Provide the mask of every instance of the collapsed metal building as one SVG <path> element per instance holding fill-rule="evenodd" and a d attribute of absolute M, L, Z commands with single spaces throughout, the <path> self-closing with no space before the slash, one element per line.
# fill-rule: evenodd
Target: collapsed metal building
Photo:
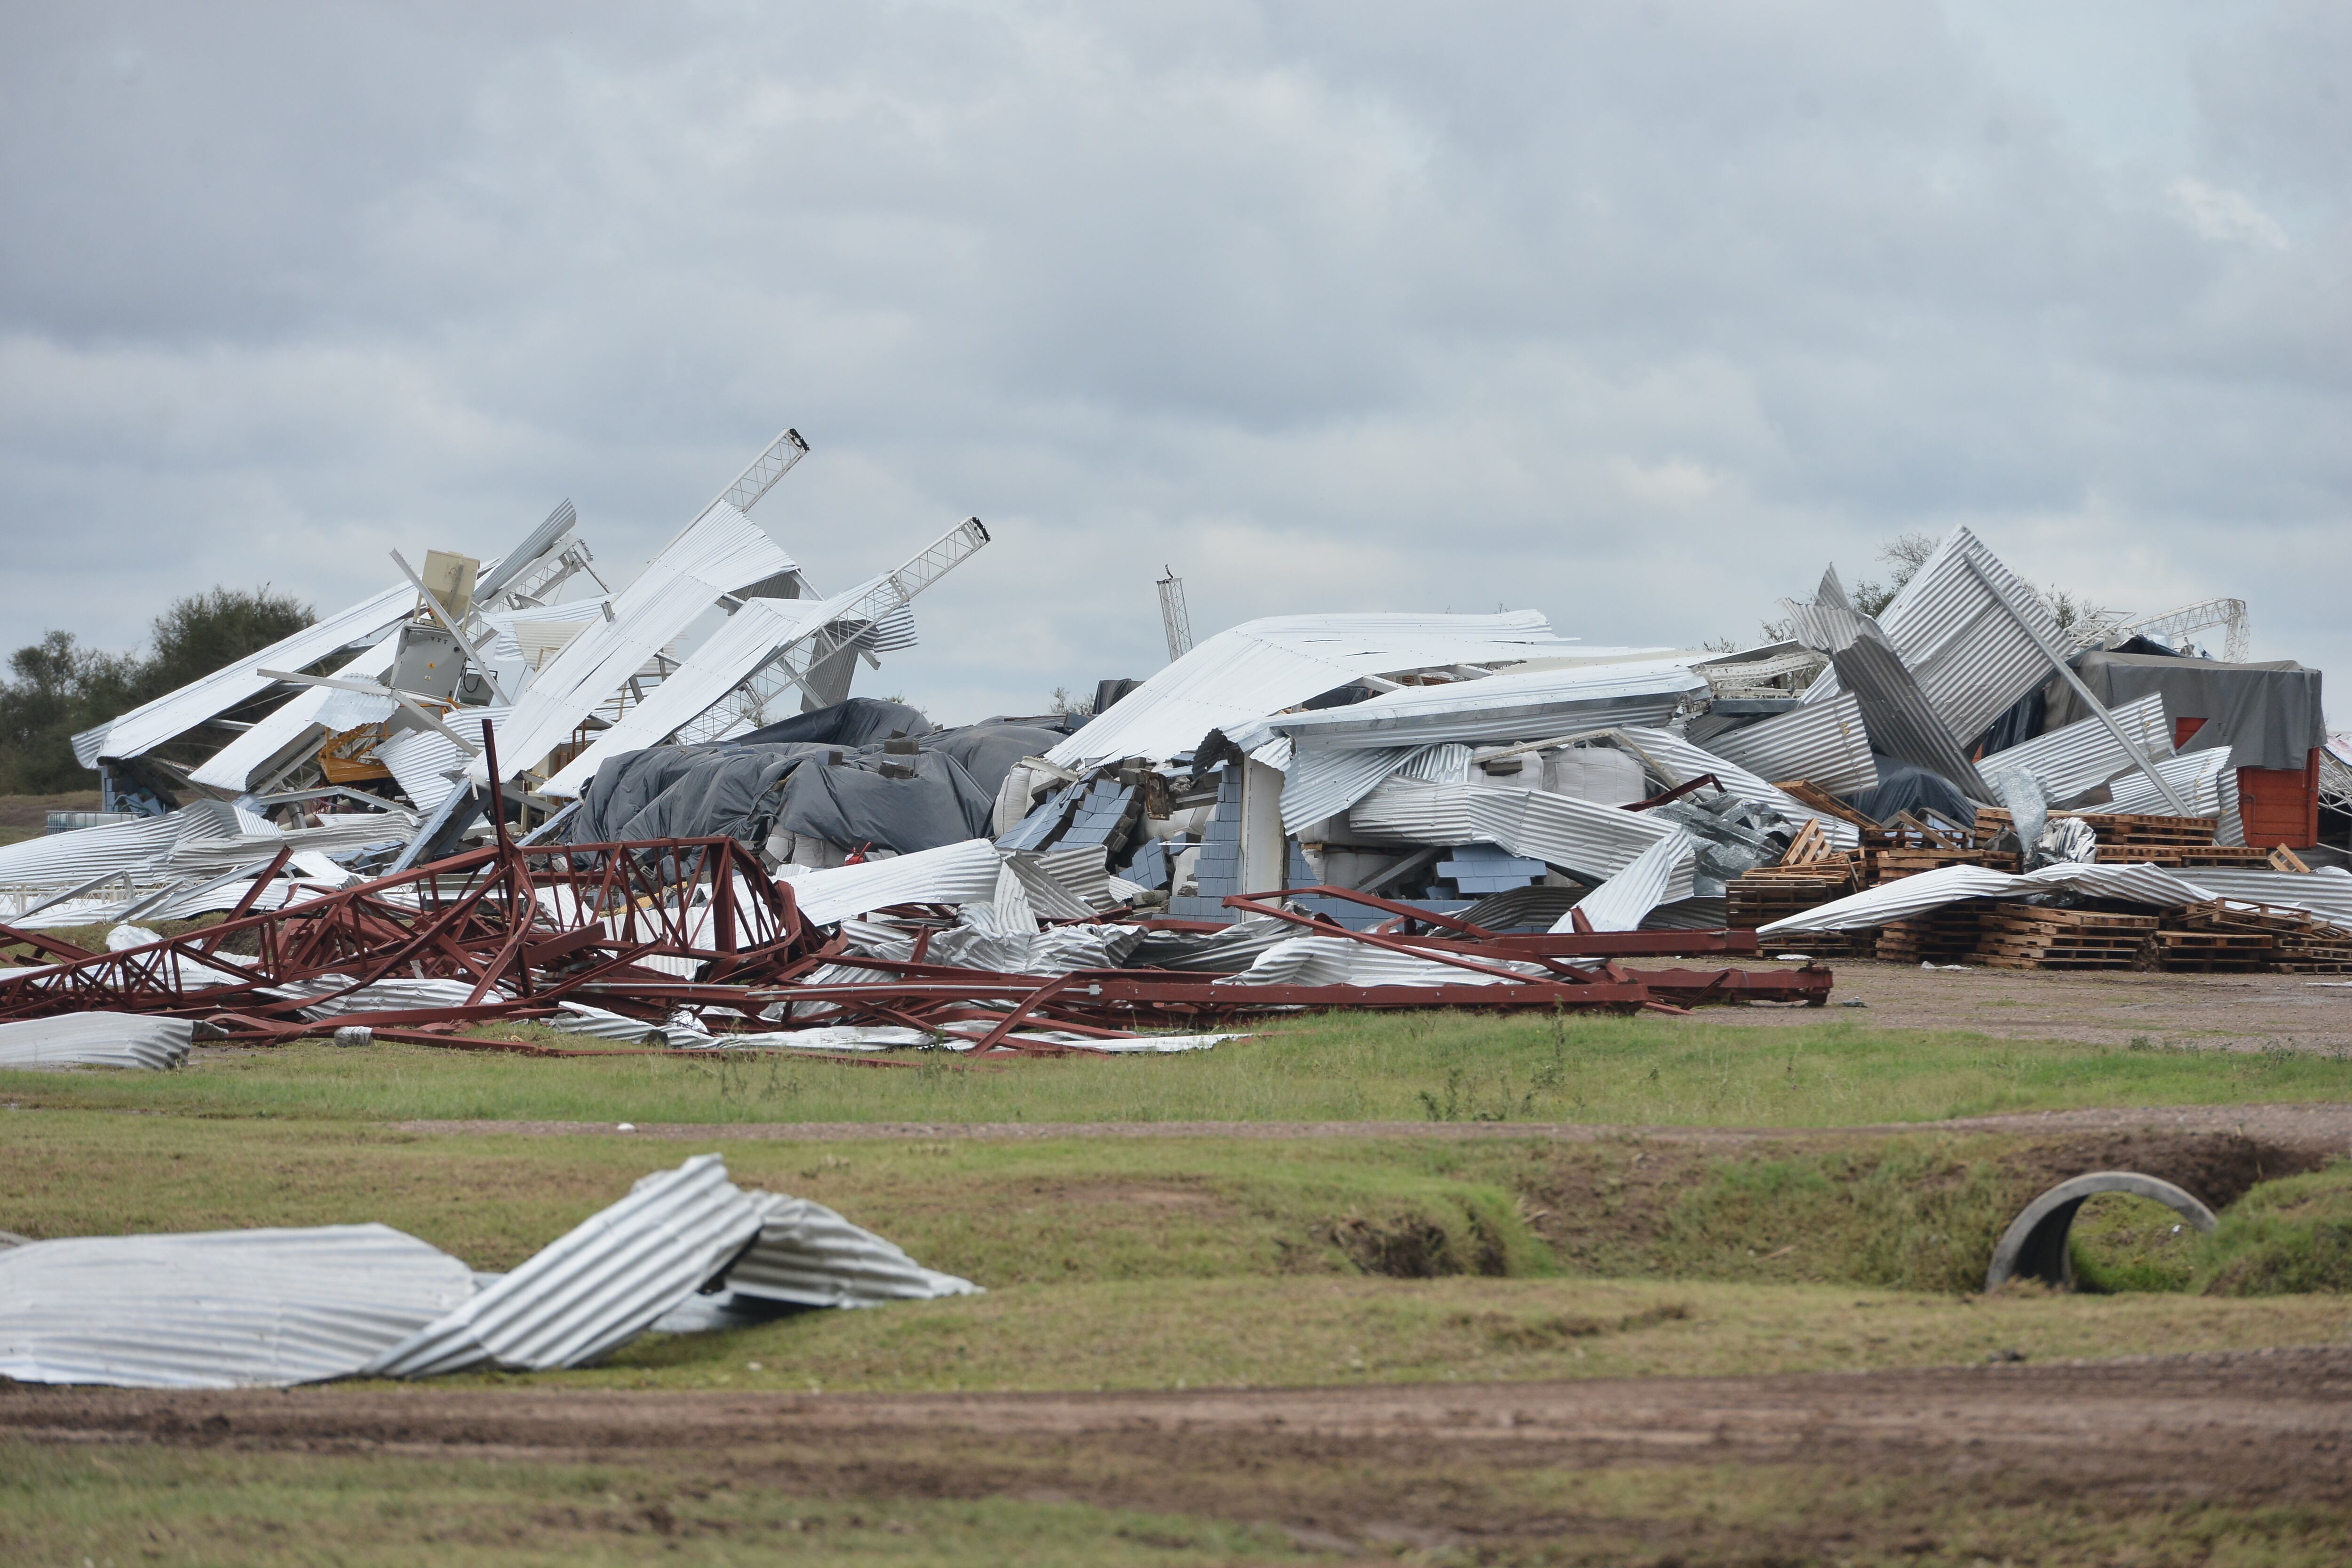
<path fill-rule="evenodd" d="M 1273 1010 L 1324 1005 L 1682 1007 L 1700 1001 L 1825 1000 L 1826 970 L 1627 971 L 1628 959 L 1748 952 L 1801 931 L 1813 956 L 1917 956 L 1927 911 L 1965 903 L 1986 959 L 2119 967 L 2151 954 L 2279 948 L 2210 922 L 2272 921 L 2297 965 L 2322 965 L 2352 913 L 2352 880 L 2321 835 L 2352 802 L 2351 753 L 2326 733 L 2317 670 L 2196 656 L 2185 635 L 2225 623 L 2240 656 L 2245 612 L 2234 600 L 2126 624 L 2072 626 L 1968 529 L 1955 529 L 1877 616 L 1864 613 L 1831 571 L 1810 600 L 1783 602 L 1787 636 L 1741 651 L 1586 647 L 1534 613 L 1299 615 L 1253 620 L 1193 643 L 1181 582 L 1159 583 L 1171 662 L 1147 679 L 1103 681 L 1093 710 L 940 728 L 910 706 L 851 694 L 858 668 L 914 644 L 913 600 L 990 542 L 976 518 L 848 590 L 827 595 L 749 513 L 809 448 L 788 429 L 621 587 L 604 581 L 568 501 L 501 557 L 435 551 L 372 598 L 75 739 L 110 807 L 96 822 L 0 851 L 0 921 L 42 961 L 0 975 L 0 1019 L 98 1009 L 197 1017 L 256 1038 L 318 1031 L 333 1016 L 433 1029 L 523 1016 L 625 1043 L 1102 1052 Z M 2134 943 L 2060 917 L 2151 910 L 2191 923 Z M 104 954 L 37 933 L 100 922 L 116 926 Z M 223 924 L 170 938 L 135 924 L 215 916 Z M 2170 880 L 2101 879 L 2106 867 L 2162 868 Z"/>

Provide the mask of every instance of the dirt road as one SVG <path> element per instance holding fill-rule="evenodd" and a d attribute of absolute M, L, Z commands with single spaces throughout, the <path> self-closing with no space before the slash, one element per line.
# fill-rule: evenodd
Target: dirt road
<path fill-rule="evenodd" d="M 1774 1549 L 1808 1553 L 1828 1542 L 1902 1552 L 1959 1507 L 2032 1508 L 2047 1498 L 2112 1498 L 2117 1507 L 2294 1505 L 2335 1518 L 2352 1497 L 2352 1350 L 2315 1350 L 2098 1363 L 1790 1377 L 1090 1394 L 771 1395 L 433 1386 L 164 1393 L 0 1386 L 0 1436 L 47 1444 L 224 1446 L 244 1450 L 478 1456 L 487 1460 L 643 1462 L 679 1474 L 839 1498 L 1021 1496 L 1276 1522 L 1301 1543 L 1335 1549 L 1538 1538 L 1562 1531 L 1557 1488 L 1569 1474 L 1700 1467 L 1718 1488 L 1754 1466 L 1757 1484 L 1895 1486 L 1867 1507 L 1822 1502 Z M 1685 1521 L 1689 1560 L 1758 1562 L 1771 1532 L 1727 1518 L 1721 1540 Z"/>
<path fill-rule="evenodd" d="M 1710 1007 L 1702 1016 L 1709 1023 L 1763 1028 L 1821 1022 L 1825 1017 L 1850 1017 L 1877 1027 L 1971 1031 L 2003 1037 L 2055 1039 L 2121 1046 L 2138 1040 L 2162 1046 L 2254 1050 L 2352 1051 L 2352 975 L 2142 973 L 2128 972 L 2012 971 L 1986 968 L 1938 969 L 1873 962 L 1832 961 L 1836 983 L 1831 1008 Z M 1865 1006 L 1847 1012 L 1837 1005 L 1856 1000 Z M 1769 951 L 1801 952 L 1801 944 Z"/>

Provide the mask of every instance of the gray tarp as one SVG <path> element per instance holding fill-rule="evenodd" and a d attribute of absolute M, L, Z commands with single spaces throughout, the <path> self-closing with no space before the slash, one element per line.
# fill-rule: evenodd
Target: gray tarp
<path fill-rule="evenodd" d="M 869 699 L 856 699 L 755 732 L 765 740 L 741 738 L 712 745 L 653 747 L 608 761 L 583 794 L 583 808 L 572 826 L 572 843 L 728 835 L 756 847 L 776 828 L 850 848 L 866 845 L 904 854 L 991 835 L 996 791 L 1013 763 L 1048 749 L 1061 738 L 1052 731 L 994 723 L 933 731 L 913 709 Z M 914 756 L 888 756 L 881 742 L 910 731 L 921 752 Z"/>
<path fill-rule="evenodd" d="M 723 744 L 735 746 L 801 742 L 856 751 L 892 737 L 929 735 L 934 728 L 925 715 L 908 705 L 877 699 L 853 698 L 730 739 Z"/>
<path fill-rule="evenodd" d="M 2232 766 L 2284 769 L 2305 768 L 2310 752 L 2326 742 L 2321 698 L 2322 673 L 2291 661 L 2237 664 L 2194 658 L 2093 651 L 2079 656 L 2074 662 L 2086 687 L 2110 710 L 2154 693 L 2161 693 L 2168 718 L 2204 717 L 2206 724 L 2179 749 L 2184 753 L 2230 746 Z M 2046 731 L 2090 716 L 2079 696 L 2067 684 L 2054 679 L 2045 689 L 2047 705 L 2042 729 Z"/>

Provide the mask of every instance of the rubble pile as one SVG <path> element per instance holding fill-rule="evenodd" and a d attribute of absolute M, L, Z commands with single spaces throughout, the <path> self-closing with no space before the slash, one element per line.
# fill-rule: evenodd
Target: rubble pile
<path fill-rule="evenodd" d="M 851 695 L 858 668 L 916 642 L 913 600 L 990 542 L 976 518 L 866 582 L 827 595 L 749 513 L 809 449 L 789 430 L 619 588 L 602 577 L 568 501 L 501 557 L 431 551 L 373 597 L 75 739 L 106 790 L 99 821 L 0 850 L 0 934 L 27 956 L 0 976 L 0 1021 L 94 1013 L 187 1020 L 201 1032 L 267 1040 L 343 1031 L 516 1051 L 772 1048 L 887 1065 L 900 1047 L 995 1058 L 1198 1049 L 1235 1021 L 1309 1007 L 1676 1010 L 1706 1002 L 1825 1002 L 1827 968 L 1633 968 L 1635 961 L 1781 952 L 2041 968 L 2331 964 L 2352 921 L 2352 879 L 2336 847 L 2352 805 L 2352 748 L 2326 735 L 2317 671 L 2242 659 L 2242 604 L 2071 626 L 1967 528 L 1956 529 L 1874 616 L 1829 571 L 1811 599 L 1781 602 L 1786 636 L 1744 650 L 1587 647 L 1532 613 L 1297 615 L 1255 620 L 1191 645 L 1180 583 L 1160 582 L 1172 661 L 1149 679 L 1103 680 L 1092 709 L 940 728 L 908 704 Z M 574 1047 L 480 1033 L 519 1020 L 582 1037 Z M 163 742 L 232 736 L 194 766 L 163 760 Z M 2233 659 L 2197 656 L 2186 635 L 2228 626 Z M 110 925 L 103 953 L 52 933 Z"/>

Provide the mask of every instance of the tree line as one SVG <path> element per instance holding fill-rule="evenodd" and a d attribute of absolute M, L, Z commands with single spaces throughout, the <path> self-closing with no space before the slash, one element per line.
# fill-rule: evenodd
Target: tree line
<path fill-rule="evenodd" d="M 152 623 L 145 652 L 115 653 L 85 645 L 71 632 L 53 630 L 8 656 L 8 677 L 0 682 L 0 794 L 48 795 L 93 788 L 97 775 L 76 762 L 70 737 L 241 659 L 316 622 L 312 608 L 265 584 L 250 590 L 221 586 L 177 600 Z M 182 757 L 169 744 L 157 752 L 168 760 L 194 762 L 223 743 L 228 731 L 207 729 Z M 226 717 L 251 718 L 240 710 Z"/>

